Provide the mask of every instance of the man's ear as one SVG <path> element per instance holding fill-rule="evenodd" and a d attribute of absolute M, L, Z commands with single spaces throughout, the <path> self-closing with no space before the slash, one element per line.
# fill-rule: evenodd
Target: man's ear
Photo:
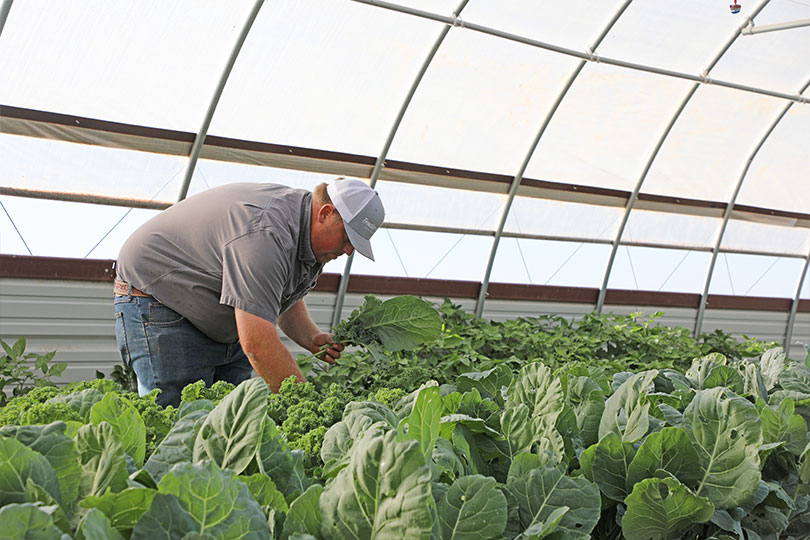
<path fill-rule="evenodd" d="M 319 209 L 317 214 L 318 222 L 321 223 L 325 223 L 336 210 L 333 205 L 329 204 L 323 204 Z"/>

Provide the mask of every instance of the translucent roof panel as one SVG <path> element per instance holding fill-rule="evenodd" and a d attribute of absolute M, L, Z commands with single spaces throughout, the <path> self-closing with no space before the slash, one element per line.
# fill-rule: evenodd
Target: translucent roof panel
<path fill-rule="evenodd" d="M 460 16 L 463 20 L 483 25 L 516 35 L 581 51 L 595 41 L 623 1 L 613 0 L 596 3 L 589 0 L 572 0 L 565 2 L 537 2 L 533 0 L 504 0 L 497 2 L 469 2 Z"/>
<path fill-rule="evenodd" d="M 424 77 L 403 120 L 389 153 L 390 159 L 500 174 L 512 175 L 516 174 L 562 85 L 578 63 L 576 59 L 471 31 L 451 31 Z"/>
<path fill-rule="evenodd" d="M 738 15 L 732 16 L 726 3 L 710 2 L 703 0 L 683 0 L 677 3 L 677 16 L 672 10 L 655 2 L 631 2 L 619 21 L 598 50 L 600 55 L 640 64 L 659 67 L 676 71 L 698 74 L 708 67 L 708 63 L 720 50 L 720 46 L 733 34 L 753 7 L 746 2 Z"/>
<path fill-rule="evenodd" d="M 323 182 L 329 183 L 337 177 L 333 175 L 250 165 L 203 159 L 199 159 L 189 190 L 188 197 L 200 192 L 217 186 L 240 182 L 276 183 L 299 189 L 306 189 L 311 191 L 319 184 Z"/>
<path fill-rule="evenodd" d="M 622 238 L 622 242 L 700 248 L 714 247 L 722 223 L 721 219 L 708 217 L 676 214 L 643 210 L 633 210 L 630 214 L 626 228 Z"/>
<path fill-rule="evenodd" d="M 713 294 L 793 298 L 796 292 L 799 276 L 804 263 L 801 259 L 730 253 L 721 253 L 718 257 L 709 292 Z"/>
<path fill-rule="evenodd" d="M 543 235 L 560 238 L 575 238 L 612 241 L 615 237 L 624 212 L 623 207 L 609 207 L 539 199 L 528 197 L 515 197 L 504 230 L 507 233 L 534 235 Z"/>
<path fill-rule="evenodd" d="M 525 177 L 632 191 L 670 118 L 691 86 L 690 82 L 639 72 L 631 71 L 603 64 L 587 64 L 565 97 L 540 141 L 525 173 Z"/>
<path fill-rule="evenodd" d="M 34 190 L 59 191 L 174 202 L 177 198 L 182 177 L 189 158 L 81 144 L 5 134 L 0 133 L 0 177 L 4 186 Z"/>
<path fill-rule="evenodd" d="M 652 248 L 635 246 L 620 246 L 614 264 L 607 287 L 618 289 L 696 293 L 701 292 L 705 282 L 705 278 L 711 258 L 711 253 L 685 250 Z"/>
<path fill-rule="evenodd" d="M 782 226 L 736 220 L 730 220 L 723 238 L 721 249 L 733 250 L 756 251 L 766 253 L 791 255 L 803 257 L 810 253 L 810 229 L 802 227 Z"/>
<path fill-rule="evenodd" d="M 696 199 L 719 201 L 729 200 L 742 174 L 745 163 L 785 105 L 785 101 L 778 99 L 715 86 L 701 86 L 694 95 L 671 131 L 652 166 L 642 188 L 642 192 Z"/>
<path fill-rule="evenodd" d="M 386 209 L 386 223 L 407 224 L 430 227 L 448 227 L 479 231 L 495 231 L 503 212 L 506 196 L 498 194 L 477 192 L 431 186 L 381 181 L 376 184 L 376 188 Z"/>
<path fill-rule="evenodd" d="M 810 152 L 799 150 L 796 145 L 798 141 L 807 142 L 810 122 L 810 105 L 793 105 L 765 142 L 755 158 L 747 174 L 738 196 L 737 203 L 747 205 L 804 213 L 810 212 L 810 191 L 807 171 L 810 171 Z M 804 92 L 806 96 L 810 97 L 810 92 Z M 804 29 L 809 35 L 810 29 Z"/>
<path fill-rule="evenodd" d="M 0 42 L 0 104 L 170 129 L 197 131 L 233 45 L 254 2 L 250 0 L 236 0 L 226 3 L 209 0 L 143 1 L 124 4 L 99 0 L 75 3 L 33 0 L 13 3 Z"/>
<path fill-rule="evenodd" d="M 0 211 L 0 252 L 7 254 L 30 255 L 38 256 L 106 259 L 116 259 L 123 243 L 139 226 L 159 212 L 155 210 L 134 209 L 99 205 L 0 196 L 5 211 Z"/>
<path fill-rule="evenodd" d="M 589 287 L 600 287 L 610 250 L 608 245 L 571 242 L 509 238 L 502 238 L 499 244 L 490 280 L 492 282 Z"/>
<path fill-rule="evenodd" d="M 382 229 L 373 236 L 372 244 L 375 255 L 375 263 L 361 256 L 355 256 L 351 273 L 371 275 L 475 281 L 481 281 L 486 267 L 486 257 L 480 256 L 491 251 L 492 237 L 417 231 Z M 325 271 L 342 272 L 345 256 L 329 264 L 335 269 L 327 265 Z"/>
<path fill-rule="evenodd" d="M 742 84 L 790 93 L 795 93 L 805 81 L 808 76 L 806 58 L 802 52 L 810 50 L 810 31 L 805 27 L 740 36 L 731 48 L 716 65 L 711 74 L 714 78 L 734 81 Z M 754 28 L 806 19 L 810 18 L 810 5 L 802 1 L 784 1 L 774 0 L 767 3 L 764 9 L 754 20 Z"/>
<path fill-rule="evenodd" d="M 209 134 L 243 139 L 374 156 L 378 154 L 417 73 L 441 29 L 442 24 L 352 2 L 299 2 L 288 0 L 264 3 L 230 76 L 210 128 Z"/>

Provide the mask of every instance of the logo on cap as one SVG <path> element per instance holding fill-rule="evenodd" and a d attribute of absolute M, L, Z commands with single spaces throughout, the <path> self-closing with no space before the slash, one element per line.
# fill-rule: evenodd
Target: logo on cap
<path fill-rule="evenodd" d="M 369 232 L 369 234 L 373 234 L 376 230 L 377 229 L 377 225 L 376 225 L 370 221 L 368 217 L 364 217 L 361 222 L 364 226 Z"/>

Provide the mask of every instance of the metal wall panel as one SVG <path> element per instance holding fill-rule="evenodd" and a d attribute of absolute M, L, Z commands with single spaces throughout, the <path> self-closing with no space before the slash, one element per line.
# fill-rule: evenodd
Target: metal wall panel
<path fill-rule="evenodd" d="M 42 353 L 57 349 L 55 360 L 68 362 L 68 368 L 56 382 L 61 383 L 94 378 L 97 370 L 108 374 L 120 361 L 115 340 L 111 283 L 102 282 L 35 279 L 0 278 L 0 337 L 8 343 L 24 335 L 28 342 L 27 352 Z M 707 310 L 704 329 L 710 331 L 716 328 L 739 335 L 743 334 L 769 341 L 783 339 L 788 313 L 777 312 L 727 310 Z M 547 314 L 559 314 L 569 318 L 579 317 L 593 309 L 591 304 L 491 300 L 486 303 L 485 318 L 501 321 L 522 316 L 535 316 Z M 310 315 L 321 328 L 329 328 L 336 294 L 330 292 L 312 292 L 306 298 Z M 802 359 L 806 356 L 804 350 L 796 341 L 810 342 L 810 313 L 799 313 L 794 332 L 794 343 L 790 351 L 791 358 Z M 696 310 L 688 308 L 659 308 L 666 314 L 657 320 L 662 324 L 692 327 Z M 660 309 L 648 306 L 608 306 L 609 311 L 624 315 L 638 311 L 649 315 Z M 342 312 L 343 319 L 363 303 L 363 294 L 347 294 Z M 471 298 L 453 300 L 471 313 L 476 301 Z M 283 341 L 294 355 L 302 353 L 302 349 L 284 337 Z M 443 298 L 427 297 L 430 301 L 441 302 Z"/>

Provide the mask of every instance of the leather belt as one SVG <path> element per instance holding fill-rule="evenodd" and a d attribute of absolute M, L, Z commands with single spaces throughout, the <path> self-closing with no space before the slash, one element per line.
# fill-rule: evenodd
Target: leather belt
<path fill-rule="evenodd" d="M 114 294 L 117 296 L 125 296 L 130 295 L 140 297 L 151 297 L 151 295 L 145 293 L 123 281 L 115 279 L 114 284 Z"/>

